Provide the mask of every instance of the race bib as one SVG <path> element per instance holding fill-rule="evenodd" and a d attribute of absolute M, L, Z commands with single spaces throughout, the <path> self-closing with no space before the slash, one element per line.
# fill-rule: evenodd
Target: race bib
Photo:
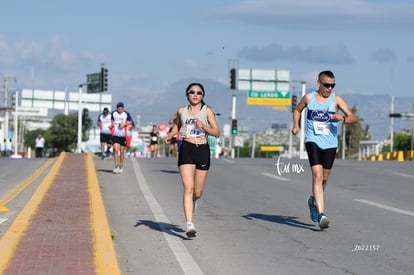
<path fill-rule="evenodd" d="M 195 125 L 188 125 L 186 135 L 188 137 L 203 137 L 205 136 L 205 132 L 200 128 L 199 128 Z"/>
<path fill-rule="evenodd" d="M 330 133 L 330 124 L 327 122 L 313 121 L 313 125 L 315 134 L 322 135 L 329 135 Z"/>

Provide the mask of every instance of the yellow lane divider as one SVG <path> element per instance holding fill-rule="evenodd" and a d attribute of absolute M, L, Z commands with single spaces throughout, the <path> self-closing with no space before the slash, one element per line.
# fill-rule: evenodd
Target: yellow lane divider
<path fill-rule="evenodd" d="M 95 262 L 95 266 L 97 274 L 105 274 L 112 275 L 121 274 L 118 264 L 116 255 L 112 240 L 109 226 L 106 215 L 105 209 L 102 198 L 93 158 L 91 153 L 88 152 L 86 161 L 87 169 L 88 186 L 91 205 L 91 224 L 93 232 L 94 240 Z"/>
<path fill-rule="evenodd" d="M 8 212 L 9 210 L 5 205 L 12 200 L 38 177 L 39 177 L 44 170 L 54 161 L 54 159 L 50 159 L 44 163 L 39 169 L 28 178 L 0 200 L 0 212 Z"/>
<path fill-rule="evenodd" d="M 9 228 L 0 240 L 0 274 L 2 274 L 5 269 L 10 261 L 20 240 L 27 228 L 33 215 L 35 214 L 45 195 L 50 187 L 58 172 L 60 168 L 65 157 L 65 153 L 61 153 L 57 160 L 45 178 L 36 190 L 34 194 L 26 205 L 16 218 Z"/>

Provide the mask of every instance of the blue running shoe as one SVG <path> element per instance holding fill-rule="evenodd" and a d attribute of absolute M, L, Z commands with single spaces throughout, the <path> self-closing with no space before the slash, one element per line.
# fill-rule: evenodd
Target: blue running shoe
<path fill-rule="evenodd" d="M 310 217 L 311 221 L 316 222 L 318 222 L 319 215 L 317 207 L 314 204 L 314 198 L 313 196 L 309 196 L 308 200 L 308 204 L 310 212 Z"/>
<path fill-rule="evenodd" d="M 319 226 L 321 230 L 328 228 L 329 226 L 330 221 L 329 220 L 324 213 L 321 213 L 319 216 Z"/>

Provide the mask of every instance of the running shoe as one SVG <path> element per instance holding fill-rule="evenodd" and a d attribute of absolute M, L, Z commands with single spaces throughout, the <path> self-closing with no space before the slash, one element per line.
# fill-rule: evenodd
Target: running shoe
<path fill-rule="evenodd" d="M 319 226 L 321 230 L 328 228 L 329 226 L 330 221 L 329 220 L 324 213 L 321 213 L 319 216 Z"/>
<path fill-rule="evenodd" d="M 187 222 L 187 227 L 186 234 L 188 238 L 191 238 L 196 237 L 197 231 L 193 223 L 191 222 Z"/>
<path fill-rule="evenodd" d="M 118 174 L 122 174 L 123 172 L 123 167 L 118 167 Z"/>
<path fill-rule="evenodd" d="M 104 155 L 106 154 L 102 154 L 101 156 L 101 160 L 104 160 L 106 156 Z"/>
<path fill-rule="evenodd" d="M 308 201 L 308 205 L 310 212 L 310 217 L 311 221 L 316 222 L 318 222 L 318 219 L 319 215 L 317 207 L 314 204 L 314 198 L 313 196 L 309 196 Z"/>
<path fill-rule="evenodd" d="M 117 166 L 113 171 L 114 174 L 118 174 L 119 173 L 119 169 Z"/>

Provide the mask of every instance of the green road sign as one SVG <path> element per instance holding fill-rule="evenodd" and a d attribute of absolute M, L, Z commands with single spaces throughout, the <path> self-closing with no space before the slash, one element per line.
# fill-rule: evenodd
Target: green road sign
<path fill-rule="evenodd" d="M 281 99 L 290 98 L 290 91 L 283 92 L 279 91 L 248 91 L 247 97 L 250 98 L 279 98 Z"/>

